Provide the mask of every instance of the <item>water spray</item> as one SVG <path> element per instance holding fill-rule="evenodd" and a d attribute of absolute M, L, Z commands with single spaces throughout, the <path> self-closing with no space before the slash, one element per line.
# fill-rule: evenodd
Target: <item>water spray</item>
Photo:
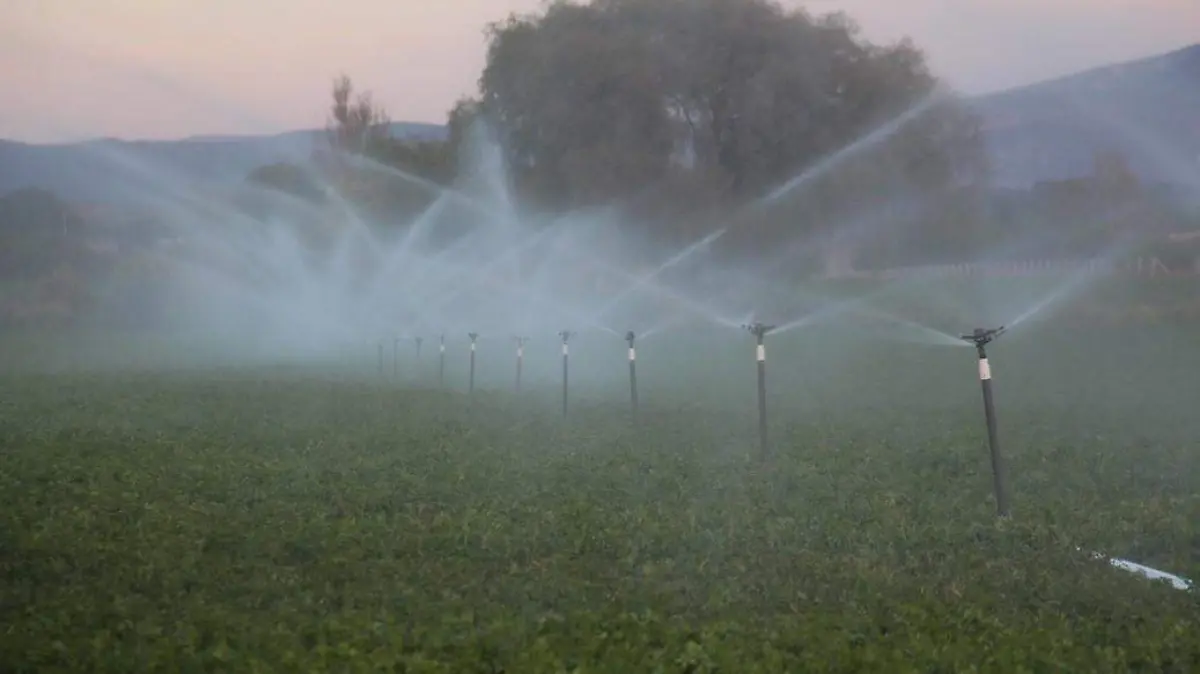
<path fill-rule="evenodd" d="M 631 414 L 636 422 L 638 412 L 638 394 L 636 372 L 636 353 L 635 344 L 636 334 L 631 330 L 626 333 L 625 338 L 628 344 L 629 378 L 630 386 Z"/>
<path fill-rule="evenodd" d="M 768 434 L 766 399 L 766 365 L 765 336 L 776 327 L 758 322 L 742 326 L 755 337 L 757 342 L 756 349 L 758 401 L 758 420 L 760 440 L 760 458 L 765 461 L 770 457 Z"/>
<path fill-rule="evenodd" d="M 438 372 L 439 380 L 439 387 L 444 388 L 445 370 L 445 358 L 446 354 L 445 335 L 440 335 L 439 352 L 439 368 Z"/>
<path fill-rule="evenodd" d="M 470 340 L 470 351 L 468 393 L 473 393 L 475 381 L 475 371 L 477 343 L 478 333 L 472 332 L 467 334 Z"/>
<path fill-rule="evenodd" d="M 569 371 L 569 340 L 575 334 L 567 330 L 559 332 L 562 343 L 562 413 L 565 418 L 568 412 L 568 393 Z"/>
<path fill-rule="evenodd" d="M 962 339 L 976 346 L 979 361 L 979 375 L 981 382 L 988 439 L 993 476 L 993 483 L 998 516 L 1008 518 L 1010 511 L 1007 489 L 998 441 L 990 365 L 986 352 L 986 346 L 1005 332 L 1005 326 L 992 329 L 976 328 L 973 333 L 961 336 Z"/>
<path fill-rule="evenodd" d="M 515 388 L 516 392 L 521 392 L 523 361 L 524 347 L 529 338 L 527 337 L 515 337 L 516 347 L 516 359 Z"/>

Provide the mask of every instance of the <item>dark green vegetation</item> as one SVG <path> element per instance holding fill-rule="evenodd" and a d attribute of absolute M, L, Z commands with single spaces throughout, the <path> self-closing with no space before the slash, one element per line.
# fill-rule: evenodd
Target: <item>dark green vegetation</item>
<path fill-rule="evenodd" d="M 1195 596 L 1112 569 L 1075 550 L 1098 550 L 1197 578 L 1199 363 L 1195 326 L 1167 323 L 1099 331 L 1050 321 L 1008 336 L 993 348 L 1002 440 L 1009 455 L 1016 516 L 1005 524 L 994 521 L 973 351 L 851 339 L 830 329 L 784 337 L 771 344 L 772 423 L 781 460 L 765 472 L 754 466 L 752 345 L 743 334 L 643 345 L 644 423 L 631 428 L 622 396 L 623 344 L 590 337 L 575 350 L 580 397 L 569 420 L 559 419 L 552 385 L 524 397 L 486 390 L 470 401 L 459 392 L 401 387 L 366 376 L 374 355 L 364 346 L 358 375 L 286 369 L 159 374 L 9 374 L 0 397 L 0 658 L 6 671 L 399 671 L 422 672 L 1088 671 L 1195 671 L 1200 662 Z M 491 359 L 480 380 L 485 389 L 508 387 L 510 370 Z M 535 357 L 554 366 L 553 342 Z"/>

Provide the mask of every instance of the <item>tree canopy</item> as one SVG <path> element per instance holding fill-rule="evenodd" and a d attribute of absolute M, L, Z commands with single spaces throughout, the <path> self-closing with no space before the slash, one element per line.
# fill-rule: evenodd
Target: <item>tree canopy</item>
<path fill-rule="evenodd" d="M 472 126 L 481 120 L 501 146 L 509 176 L 522 202 L 555 211 L 614 204 L 641 209 L 632 220 L 656 239 L 693 239 L 716 226 L 739 225 L 722 243 L 760 252 L 787 241 L 819 242 L 808 250 L 817 256 L 887 265 L 970 259 L 1033 226 L 1096 230 L 1097 213 L 1118 209 L 1142 215 L 1130 205 L 1142 191 L 1126 162 L 1116 155 L 1097 156 L 1093 188 L 1078 196 L 1071 183 L 1031 191 L 1014 202 L 990 186 L 981 119 L 933 75 L 920 48 L 907 38 L 890 44 L 871 43 L 847 14 L 787 9 L 772 0 L 555 0 L 536 13 L 510 16 L 487 27 L 488 49 L 477 96 L 460 99 L 448 113 L 446 141 L 406 142 L 388 134 L 388 116 L 344 77 L 334 82 L 330 137 L 339 151 L 366 156 L 423 180 L 445 183 L 471 179 L 458 169 L 471 148 Z M 429 202 L 430 190 L 415 180 L 397 181 L 377 173 L 355 175 L 348 190 L 357 200 L 386 205 L 390 214 Z M 780 194 L 767 213 L 744 207 L 768 194 Z"/>
<path fill-rule="evenodd" d="M 931 96 L 938 84 L 919 49 L 908 40 L 881 47 L 863 39 L 853 21 L 843 14 L 815 16 L 802 10 L 786 10 L 768 0 L 595 0 L 587 5 L 558 1 L 537 14 L 514 16 L 490 26 L 487 64 L 480 80 L 480 109 L 499 132 L 512 164 L 530 193 L 545 202 L 574 207 L 628 197 L 650 186 L 684 182 L 692 193 L 717 194 L 733 203 L 755 197 Z M 928 190 L 978 180 L 985 170 L 977 121 L 948 96 L 896 136 L 886 153 L 876 154 L 855 176 L 856 187 L 901 179 L 905 187 Z"/>

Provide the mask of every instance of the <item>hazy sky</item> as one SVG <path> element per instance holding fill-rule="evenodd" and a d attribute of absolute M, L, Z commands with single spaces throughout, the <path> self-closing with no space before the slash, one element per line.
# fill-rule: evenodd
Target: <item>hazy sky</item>
<path fill-rule="evenodd" d="M 541 0 L 0 0 L 0 137 L 42 141 L 102 136 L 157 138 L 198 134 L 276 131 L 323 125 L 331 79 L 344 70 L 361 87 L 371 89 L 396 120 L 439 121 L 458 97 L 473 92 L 484 58 L 483 26 L 514 11 L 536 10 Z M 1200 0 L 782 0 L 784 5 L 802 4 L 815 11 L 845 10 L 860 21 L 868 38 L 880 41 L 910 35 L 924 47 L 936 72 L 970 94 L 999 89 L 1111 62 L 1159 53 L 1200 41 Z"/>

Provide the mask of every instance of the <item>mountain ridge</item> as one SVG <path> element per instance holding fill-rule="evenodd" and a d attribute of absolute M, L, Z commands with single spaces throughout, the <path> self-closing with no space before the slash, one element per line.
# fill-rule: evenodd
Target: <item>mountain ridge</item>
<path fill-rule="evenodd" d="M 1083 79 L 1103 74 L 1110 71 L 1151 65 L 1170 64 L 1175 61 L 1190 61 L 1194 59 L 1200 62 L 1200 42 L 1155 55 L 1146 56 L 1090 67 L 1076 72 L 1051 77 L 1020 85 L 1012 86 L 971 96 L 972 99 L 984 99 L 1004 97 L 1010 94 L 1063 84 L 1069 81 Z"/>
<path fill-rule="evenodd" d="M 150 184 L 174 179 L 221 183 L 242 180 L 252 170 L 263 165 L 284 161 L 299 161 L 310 157 L 325 139 L 325 129 L 302 129 L 267 135 L 249 135 L 241 137 L 207 136 L 199 139 L 163 140 L 98 139 L 61 144 L 32 144 L 0 139 L 0 195 L 25 187 L 37 187 L 51 190 L 69 201 L 119 201 L 136 194 Z M 399 122 L 392 124 L 391 133 L 397 137 L 419 140 L 442 138 L 446 132 L 442 125 Z"/>
<path fill-rule="evenodd" d="M 1067 179 L 1090 174 L 1098 154 L 1116 152 L 1126 157 L 1131 168 L 1144 180 L 1200 189 L 1200 43 L 1152 56 L 1110 64 L 965 99 L 982 119 L 996 187 L 1027 188 L 1041 182 Z M 110 138 L 43 144 L 0 139 L 0 194 L 28 186 L 50 189 L 69 201 L 110 201 L 143 189 L 147 181 L 170 179 L 228 182 L 241 179 L 255 167 L 276 162 L 300 160 L 310 156 L 324 138 L 325 129 L 301 129 L 269 134 L 208 134 L 176 139 L 132 139 Z M 393 136 L 421 140 L 445 138 L 445 125 L 414 122 L 392 123 Z"/>
<path fill-rule="evenodd" d="M 969 103 L 981 115 L 994 171 L 994 182 L 1004 187 L 1026 187 L 1041 182 L 1088 175 L 1098 153 L 1114 152 L 1124 156 L 1134 173 L 1144 180 L 1200 188 L 1200 43 L 1155 56 L 1096 67 L 1076 73 L 972 98 Z"/>

